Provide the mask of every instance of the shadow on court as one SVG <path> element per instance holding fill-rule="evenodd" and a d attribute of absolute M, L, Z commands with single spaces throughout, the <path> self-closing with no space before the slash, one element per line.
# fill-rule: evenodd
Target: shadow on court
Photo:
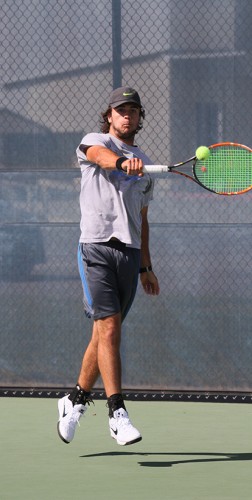
<path fill-rule="evenodd" d="M 138 462 L 139 465 L 145 467 L 171 467 L 174 465 L 200 463 L 224 462 L 227 461 L 248 461 L 252 460 L 252 453 L 204 453 L 200 452 L 190 453 L 151 453 L 131 452 L 124 451 L 120 452 L 108 452 L 95 454 L 83 455 L 79 457 L 82 458 L 104 457 L 127 456 L 162 456 L 177 457 L 175 456 L 196 457 L 198 458 L 188 458 L 180 460 L 158 461 L 148 461 Z"/>

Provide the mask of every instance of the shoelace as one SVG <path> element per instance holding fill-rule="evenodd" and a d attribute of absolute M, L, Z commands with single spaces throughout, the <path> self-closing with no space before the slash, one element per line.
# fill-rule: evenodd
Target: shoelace
<path fill-rule="evenodd" d="M 91 403 L 94 405 L 94 402 L 91 398 L 90 396 L 89 398 L 88 398 L 85 400 L 85 404 L 88 404 L 89 407 Z"/>
<path fill-rule="evenodd" d="M 117 425 L 122 428 L 129 426 L 127 425 L 132 425 L 130 420 L 128 416 L 129 415 L 123 415 L 119 413 L 117 416 L 116 421 L 117 419 Z"/>
<path fill-rule="evenodd" d="M 73 409 L 73 411 L 70 417 L 69 422 L 72 422 L 72 420 L 75 424 L 77 421 L 79 427 L 80 425 L 79 420 L 84 414 L 86 410 L 85 408 L 77 409 L 76 410 L 76 406 L 74 406 Z M 94 405 L 94 401 L 90 398 L 87 398 L 85 402 L 85 406 L 87 404 L 89 407 L 91 403 Z"/>
<path fill-rule="evenodd" d="M 80 426 L 79 419 L 84 415 L 85 411 L 84 409 L 77 409 L 74 407 L 72 412 L 69 418 L 69 423 L 78 423 L 79 427 Z"/>

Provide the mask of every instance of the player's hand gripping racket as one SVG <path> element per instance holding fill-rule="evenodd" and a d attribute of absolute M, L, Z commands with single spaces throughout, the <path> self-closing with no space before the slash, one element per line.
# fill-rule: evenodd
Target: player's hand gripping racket
<path fill-rule="evenodd" d="M 149 173 L 155 173 L 170 172 L 182 175 L 192 180 L 204 188 L 217 194 L 224 195 L 233 195 L 242 194 L 252 189 L 252 150 L 246 146 L 230 142 L 226 142 L 209 146 L 209 148 L 202 146 L 196 150 L 196 155 L 183 162 L 172 165 L 145 165 L 144 170 Z M 175 169 L 180 167 L 192 161 L 192 170 L 193 176 Z"/>

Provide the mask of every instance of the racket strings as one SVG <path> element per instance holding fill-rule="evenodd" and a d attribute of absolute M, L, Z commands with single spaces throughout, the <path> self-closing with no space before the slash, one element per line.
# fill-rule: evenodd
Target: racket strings
<path fill-rule="evenodd" d="M 195 176 L 200 183 L 208 189 L 218 193 L 234 194 L 248 190 L 252 185 L 252 155 L 250 150 L 240 147 L 234 147 L 232 146 L 226 147 L 221 146 L 211 149 L 210 157 L 206 160 L 197 160 L 194 169 Z"/>

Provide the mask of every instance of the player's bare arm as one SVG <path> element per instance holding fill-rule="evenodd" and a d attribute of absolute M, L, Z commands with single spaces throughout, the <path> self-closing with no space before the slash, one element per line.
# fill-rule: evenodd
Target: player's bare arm
<path fill-rule="evenodd" d="M 117 161 L 120 157 L 115 153 L 111 150 L 103 146 L 91 146 L 86 149 L 85 153 L 88 160 L 89 161 L 98 165 L 102 168 L 108 170 L 113 170 L 118 169 Z M 128 175 L 136 175 L 140 176 L 144 175 L 143 172 L 143 163 L 141 159 L 137 158 L 126 158 L 120 165 L 121 169 Z"/>
<path fill-rule="evenodd" d="M 143 288 L 146 293 L 152 295 L 158 295 L 160 290 L 158 280 L 152 269 L 151 263 L 151 259 L 149 249 L 149 234 L 148 211 L 148 207 L 144 207 L 141 212 L 142 218 L 141 243 L 141 258 L 140 267 L 142 270 L 145 269 L 144 272 L 141 272 L 140 277 Z"/>

